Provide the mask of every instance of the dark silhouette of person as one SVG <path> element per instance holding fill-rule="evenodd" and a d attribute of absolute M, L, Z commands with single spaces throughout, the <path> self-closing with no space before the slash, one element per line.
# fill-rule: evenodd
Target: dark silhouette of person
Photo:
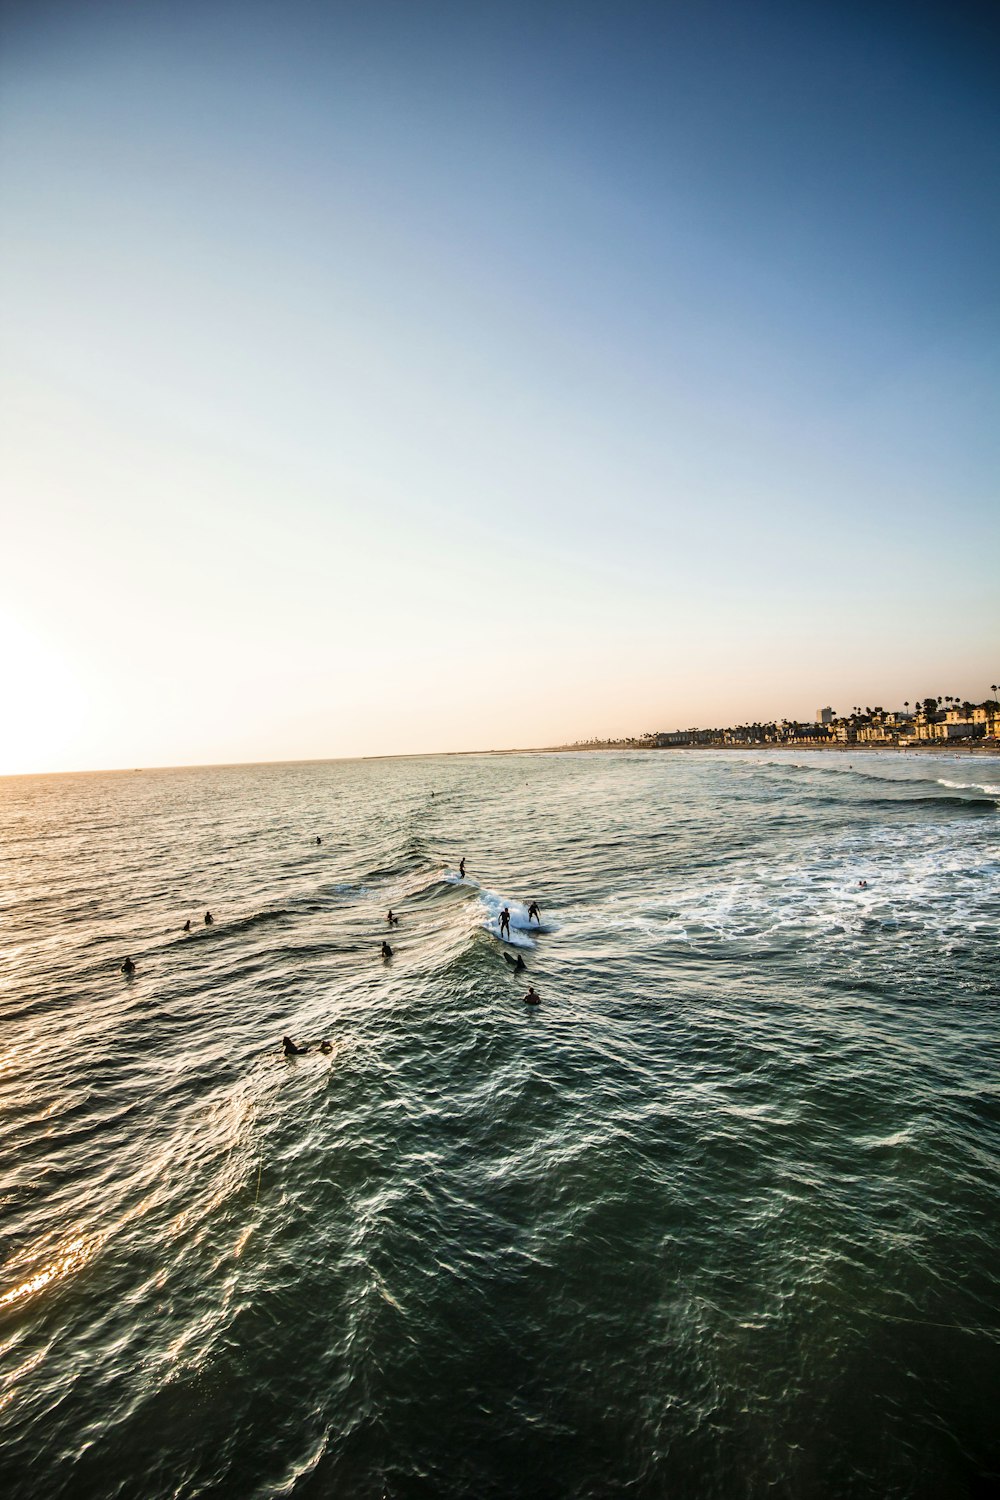
<path fill-rule="evenodd" d="M 308 1047 L 298 1047 L 290 1037 L 284 1036 L 282 1039 L 282 1044 L 284 1055 L 289 1056 L 303 1055 L 309 1051 Z"/>
<path fill-rule="evenodd" d="M 127 956 L 121 967 L 121 972 L 130 977 L 136 971 L 136 966 L 130 956 Z"/>
<path fill-rule="evenodd" d="M 506 960 L 516 972 L 522 972 L 526 970 L 527 966 L 524 961 L 523 957 L 519 954 L 515 958 L 507 954 L 503 954 Z"/>
<path fill-rule="evenodd" d="M 315 841 L 316 845 L 322 845 L 322 839 L 320 836 L 316 836 Z"/>
<path fill-rule="evenodd" d="M 542 1002 L 540 997 L 531 985 L 529 985 L 529 992 L 523 997 L 523 1003 L 530 1005 L 538 1005 Z"/>
<path fill-rule="evenodd" d="M 182 930 L 186 932 L 191 932 L 191 922 L 189 918 L 185 923 Z"/>
<path fill-rule="evenodd" d="M 533 919 L 540 925 L 540 913 L 537 903 L 533 901 L 528 908 L 528 913 L 529 921 Z"/>
<path fill-rule="evenodd" d="M 391 926 L 398 925 L 399 919 L 390 909 L 387 913 L 386 919 L 388 924 Z"/>
<path fill-rule="evenodd" d="M 383 940 L 381 947 L 381 956 L 385 959 L 391 958 L 393 955 L 393 950 L 387 941 Z"/>
<path fill-rule="evenodd" d="M 502 939 L 505 933 L 508 939 L 510 935 L 510 917 L 509 908 L 504 907 L 499 916 L 499 932 Z"/>
<path fill-rule="evenodd" d="M 465 878 L 465 858 L 463 857 L 460 862 L 459 867 L 459 873 L 461 878 Z"/>
<path fill-rule="evenodd" d="M 210 911 L 206 911 L 204 919 L 205 926 L 214 924 L 214 919 Z"/>
<path fill-rule="evenodd" d="M 327 1054 L 331 1053 L 333 1049 L 333 1045 L 331 1041 L 324 1039 L 319 1044 L 319 1049 L 322 1053 Z"/>

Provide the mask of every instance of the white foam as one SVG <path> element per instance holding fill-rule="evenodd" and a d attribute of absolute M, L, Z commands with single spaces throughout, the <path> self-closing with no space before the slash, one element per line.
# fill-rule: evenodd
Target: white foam
<path fill-rule="evenodd" d="M 500 939 L 499 916 L 505 906 L 510 912 L 509 936 L 504 939 L 516 947 L 531 948 L 535 945 L 528 932 L 537 932 L 539 927 L 528 918 L 527 904 L 503 897 L 485 889 L 480 892 L 479 901 L 485 912 L 486 918 L 482 925 L 492 935 Z"/>
<path fill-rule="evenodd" d="M 774 865 L 756 859 L 736 866 L 723 886 L 714 878 L 671 889 L 662 915 L 646 910 L 662 938 L 677 942 L 790 940 L 838 944 L 902 929 L 925 933 L 941 946 L 964 940 L 971 926 L 995 922 L 999 849 L 989 824 L 960 832 L 952 820 L 900 827 L 893 824 L 853 829 L 831 840 L 821 852 L 802 851 L 802 857 Z"/>

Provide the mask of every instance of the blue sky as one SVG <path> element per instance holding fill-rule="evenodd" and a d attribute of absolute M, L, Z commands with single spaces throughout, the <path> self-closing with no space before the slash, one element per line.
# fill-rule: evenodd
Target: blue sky
<path fill-rule="evenodd" d="M 499 747 L 815 711 L 817 703 L 896 702 L 924 691 L 981 697 L 998 675 L 997 520 L 998 25 L 988 8 L 710 3 L 643 5 L 221 5 L 7 6 L 0 81 L 0 290 L 6 555 L 0 621 L 21 707 L 0 771 Z"/>

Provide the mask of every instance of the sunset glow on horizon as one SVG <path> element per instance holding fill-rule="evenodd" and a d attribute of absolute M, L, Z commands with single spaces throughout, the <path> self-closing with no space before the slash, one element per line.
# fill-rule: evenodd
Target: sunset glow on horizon
<path fill-rule="evenodd" d="M 9 6 L 0 33 L 3 589 L 0 616 L 5 705 L 0 774 L 525 747 L 786 715 L 811 719 L 819 703 L 897 705 L 926 691 L 984 698 L 998 671 L 997 181 L 1000 106 L 977 8 L 682 4 L 667 6 L 249 5 L 239 11 L 211 0 L 203 6 Z"/>

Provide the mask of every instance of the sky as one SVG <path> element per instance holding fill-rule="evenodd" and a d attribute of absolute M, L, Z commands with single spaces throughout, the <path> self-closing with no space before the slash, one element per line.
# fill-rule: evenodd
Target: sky
<path fill-rule="evenodd" d="M 0 671 L 0 773 L 526 747 L 785 716 L 950 693 L 980 701 L 1000 677 L 1000 420 L 1000 13 L 990 5 L 719 0 L 427 3 L 94 3 L 5 0 L 0 12 Z"/>

